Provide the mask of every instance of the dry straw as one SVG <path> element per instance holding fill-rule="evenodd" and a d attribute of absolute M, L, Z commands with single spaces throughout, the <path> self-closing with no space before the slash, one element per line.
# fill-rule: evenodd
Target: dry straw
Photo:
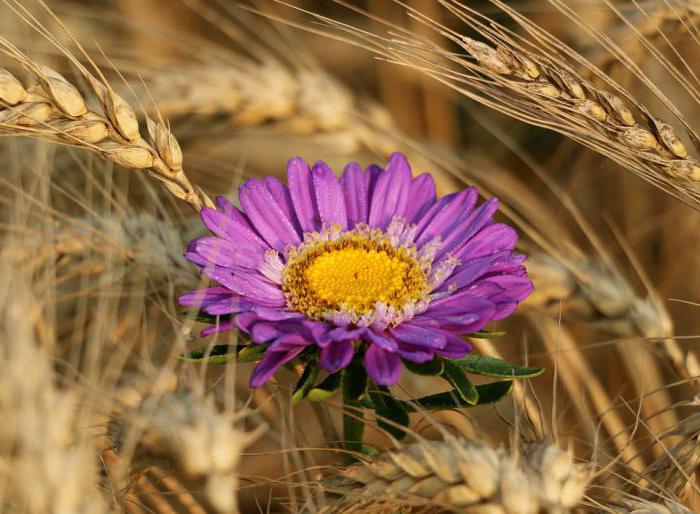
<path fill-rule="evenodd" d="M 405 445 L 344 469 L 324 483 L 324 490 L 340 496 L 337 501 L 320 512 L 395 512 L 403 507 L 407 513 L 412 509 L 448 509 L 453 512 L 506 514 L 565 513 L 576 507 L 582 499 L 588 480 L 588 467 L 575 463 L 570 453 L 561 451 L 551 444 L 537 443 L 514 452 L 460 439 L 450 439 L 443 441 L 426 441 Z"/>

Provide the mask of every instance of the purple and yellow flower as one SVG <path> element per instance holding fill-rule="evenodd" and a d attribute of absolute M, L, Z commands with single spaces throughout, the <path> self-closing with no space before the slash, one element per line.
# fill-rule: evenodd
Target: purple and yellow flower
<path fill-rule="evenodd" d="M 364 170 L 356 163 L 348 163 L 339 179 L 323 161 L 311 167 L 300 158 L 292 158 L 287 164 L 287 186 L 275 177 L 248 180 L 240 189 L 241 210 L 222 197 L 217 198 L 218 209 L 202 208 L 201 219 L 213 235 L 191 241 L 185 256 L 219 285 L 185 294 L 179 300 L 182 305 L 197 308 L 210 315 L 230 315 L 230 319 L 203 330 L 202 336 L 236 328 L 250 335 L 253 343 L 270 344 L 250 377 L 251 388 L 264 384 L 281 365 L 291 361 L 312 346 L 318 349 L 320 366 L 330 374 L 346 367 L 359 351 L 370 379 L 381 385 L 395 384 L 401 375 L 402 359 L 422 364 L 436 357 L 461 358 L 472 349 L 462 336 L 481 330 L 490 322 L 508 317 L 533 288 L 522 264 L 526 257 L 513 252 L 518 235 L 513 228 L 492 219 L 499 202 L 493 198 L 477 206 L 478 194 L 474 187 L 436 199 L 434 179 L 427 173 L 413 178 L 406 157 L 395 152 L 384 169 L 373 165 Z"/>

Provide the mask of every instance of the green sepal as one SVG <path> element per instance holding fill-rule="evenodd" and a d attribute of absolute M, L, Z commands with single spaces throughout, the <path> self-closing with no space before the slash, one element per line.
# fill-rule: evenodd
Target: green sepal
<path fill-rule="evenodd" d="M 308 393 L 307 398 L 311 401 L 323 401 L 327 400 L 336 394 L 341 389 L 341 380 L 342 372 L 338 372 L 332 374 L 325 378 L 322 382 L 311 389 Z"/>
<path fill-rule="evenodd" d="M 444 363 L 444 371 L 442 375 L 455 389 L 461 398 L 468 404 L 473 406 L 477 404 L 479 397 L 478 392 L 476 388 L 466 375 L 464 371 L 451 360 L 446 360 Z"/>
<path fill-rule="evenodd" d="M 476 332 L 472 333 L 466 335 L 466 337 L 480 339 L 491 339 L 501 337 L 507 334 L 503 331 L 497 331 L 481 330 Z"/>
<path fill-rule="evenodd" d="M 406 402 L 406 407 L 409 412 L 416 412 L 422 409 L 427 410 L 457 408 L 468 408 L 488 404 L 495 403 L 500 400 L 508 394 L 512 388 L 513 381 L 498 381 L 492 383 L 475 386 L 478 394 L 478 400 L 476 404 L 470 404 L 464 401 L 456 390 L 440 393 L 418 398 L 410 402 Z"/>
<path fill-rule="evenodd" d="M 298 380 L 291 398 L 292 405 L 296 405 L 305 398 L 313 387 L 320 371 L 317 361 L 310 361 L 306 366 L 301 376 Z"/>
<path fill-rule="evenodd" d="M 404 359 L 403 363 L 406 368 L 413 373 L 426 376 L 437 376 L 442 374 L 444 370 L 444 365 L 443 361 L 438 355 L 432 360 L 426 363 L 418 364 Z"/>
<path fill-rule="evenodd" d="M 463 358 L 457 359 L 450 361 L 465 372 L 485 376 L 499 378 L 519 379 L 535 377 L 543 372 L 544 368 L 524 367 L 513 364 L 504 360 L 489 356 L 481 355 L 471 354 Z"/>
<path fill-rule="evenodd" d="M 397 400 L 385 386 L 375 386 L 376 388 L 370 388 L 369 394 L 373 404 L 374 409 L 379 418 L 378 423 L 379 427 L 393 435 L 396 439 L 400 440 L 404 438 L 407 433 L 399 427 L 407 427 L 410 420 L 404 402 Z M 384 419 L 392 421 L 393 423 L 387 423 Z"/>

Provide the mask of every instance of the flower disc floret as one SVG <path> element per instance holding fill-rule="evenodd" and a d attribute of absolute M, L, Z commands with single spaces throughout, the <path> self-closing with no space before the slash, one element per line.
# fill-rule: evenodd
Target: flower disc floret
<path fill-rule="evenodd" d="M 335 313 L 343 313 L 354 319 L 369 315 L 379 303 L 400 312 L 408 305 L 413 305 L 429 293 L 428 280 L 419 260 L 414 247 L 394 247 L 381 230 L 372 231 L 367 227 L 357 227 L 350 231 L 340 233 L 340 239 L 312 238 L 308 243 L 291 251 L 282 276 L 282 288 L 287 298 L 287 306 L 291 309 L 302 313 L 310 319 L 322 320 L 332 318 Z"/>

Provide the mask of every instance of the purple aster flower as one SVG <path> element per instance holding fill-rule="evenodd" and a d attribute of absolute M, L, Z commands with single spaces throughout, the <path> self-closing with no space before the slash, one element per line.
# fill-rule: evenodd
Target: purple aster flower
<path fill-rule="evenodd" d="M 213 235 L 191 241 L 185 256 L 219 285 L 182 295 L 181 305 L 200 308 L 209 315 L 232 315 L 230 320 L 204 330 L 203 335 L 239 327 L 257 344 L 271 343 L 251 376 L 250 387 L 260 387 L 282 366 L 313 345 L 318 348 L 320 366 L 331 374 L 349 365 L 356 351 L 363 352 L 364 365 L 370 378 L 379 385 L 390 385 L 399 381 L 402 359 L 418 363 L 430 362 L 434 357 L 461 358 L 472 349 L 462 336 L 482 329 L 491 321 L 508 317 L 533 288 L 522 264 L 526 257 L 512 252 L 518 236 L 514 229 L 491 219 L 499 206 L 496 198 L 477 205 L 478 195 L 474 187 L 436 199 L 434 180 L 426 173 L 414 178 L 405 156 L 395 152 L 384 169 L 374 165 L 363 171 L 356 163 L 348 164 L 339 180 L 323 161 L 310 168 L 301 158 L 291 159 L 287 166 L 287 186 L 274 177 L 248 180 L 240 189 L 241 210 L 222 197 L 217 198 L 218 209 L 202 208 L 201 219 Z"/>

